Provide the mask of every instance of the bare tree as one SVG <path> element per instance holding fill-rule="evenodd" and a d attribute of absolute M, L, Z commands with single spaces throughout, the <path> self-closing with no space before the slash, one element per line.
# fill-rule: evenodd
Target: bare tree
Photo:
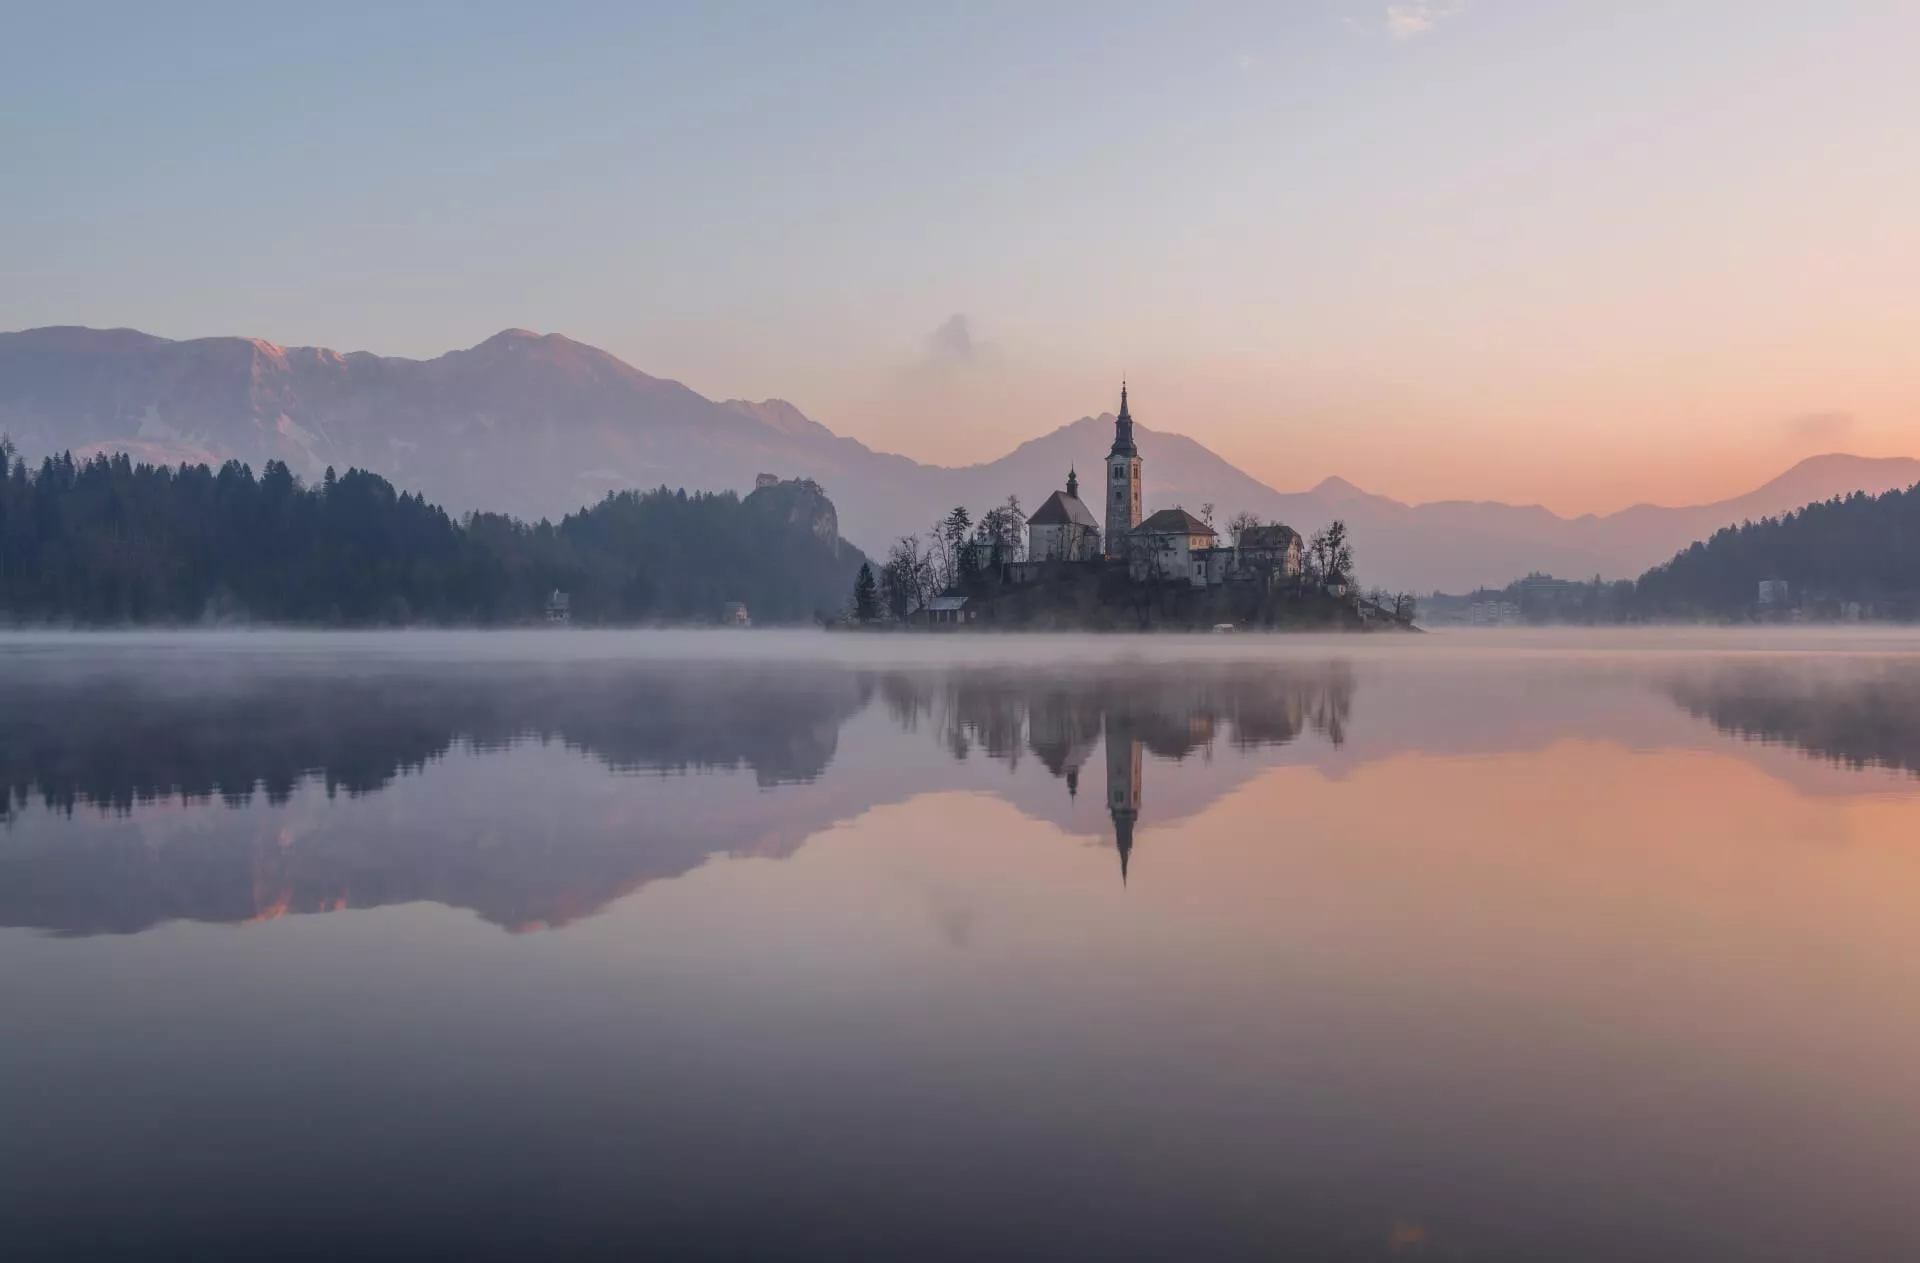
<path fill-rule="evenodd" d="M 1352 584 L 1353 556 L 1344 521 L 1336 519 L 1312 537 L 1306 555 L 1308 572 L 1316 582 L 1325 584 L 1336 583 Z"/>
<path fill-rule="evenodd" d="M 901 537 L 893 545 L 881 576 L 882 600 L 896 619 L 905 619 L 928 602 L 932 594 L 934 579 L 931 563 L 922 551 L 919 537 L 910 535 Z"/>
<path fill-rule="evenodd" d="M 1229 522 L 1228 527 L 1230 538 L 1237 543 L 1244 531 L 1263 525 L 1261 520 L 1255 513 L 1243 510 L 1235 514 Z"/>
<path fill-rule="evenodd" d="M 1209 529 L 1213 528 L 1214 522 L 1215 504 L 1209 500 L 1201 505 L 1199 517 Z"/>
<path fill-rule="evenodd" d="M 946 519 L 944 516 L 935 520 L 928 534 L 926 554 L 934 585 L 939 590 L 944 591 L 955 583 L 958 569 L 956 551 L 949 543 L 946 532 Z"/>

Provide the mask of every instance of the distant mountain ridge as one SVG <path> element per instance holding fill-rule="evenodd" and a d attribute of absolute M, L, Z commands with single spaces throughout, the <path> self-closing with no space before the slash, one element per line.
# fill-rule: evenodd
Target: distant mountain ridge
<path fill-rule="evenodd" d="M 989 462 L 956 468 L 924 465 L 835 434 L 788 401 L 712 401 L 677 382 L 648 375 L 603 351 L 560 336 L 513 329 L 431 360 L 414 360 L 229 337 L 171 340 L 133 330 L 65 326 L 0 334 L 0 427 L 28 454 L 121 450 L 153 462 L 285 459 L 301 477 L 317 478 L 327 466 L 368 468 L 453 510 L 487 509 L 555 518 L 613 490 L 661 485 L 746 490 L 761 472 L 814 478 L 829 490 L 847 538 L 876 554 L 898 535 L 924 531 L 945 508 L 963 502 L 976 512 L 1015 493 L 1031 509 L 1064 484 L 1068 468 L 1097 469 L 1111 440 L 1112 414 L 1082 417 Z M 1538 570 L 1572 577 L 1636 575 L 1721 526 L 1857 490 L 1877 492 L 1920 482 L 1920 460 L 1815 456 L 1740 498 L 1690 507 L 1635 506 L 1610 515 L 1563 518 L 1541 507 L 1461 500 L 1408 505 L 1330 477 L 1306 492 L 1283 492 L 1253 478 L 1189 437 L 1138 424 L 1148 510 L 1213 503 L 1218 522 L 1243 509 L 1309 533 L 1337 515 L 1350 524 L 1364 582 L 1403 589 L 1460 591 Z M 1154 419 L 1150 392 L 1135 411 Z"/>

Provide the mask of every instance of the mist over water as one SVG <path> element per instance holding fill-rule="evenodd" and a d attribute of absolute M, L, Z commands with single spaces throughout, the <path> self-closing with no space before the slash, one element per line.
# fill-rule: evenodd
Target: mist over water
<path fill-rule="evenodd" d="M 1920 1154 L 1920 637 L 1902 633 L 1458 633 L 1405 638 L 855 636 L 571 632 L 0 637 L 0 1257 L 142 1257 L 251 1250 L 316 1257 L 1274 1258 L 1889 1259 L 1920 1257 L 1909 1175 Z"/>

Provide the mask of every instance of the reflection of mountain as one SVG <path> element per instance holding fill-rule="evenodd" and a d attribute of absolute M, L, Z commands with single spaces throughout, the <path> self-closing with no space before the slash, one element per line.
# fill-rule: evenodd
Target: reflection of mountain
<path fill-rule="evenodd" d="M 422 901 L 471 910 L 490 922 L 515 930 L 564 926 L 653 881 L 680 876 L 721 852 L 786 857 L 826 818 L 851 810 L 844 800 L 810 801 L 815 785 L 782 786 L 796 801 L 759 791 L 736 775 L 608 776 L 605 768 L 561 746 L 522 745 L 512 750 L 442 760 L 373 794 L 329 797 L 319 784 L 303 782 L 283 804 L 146 803 L 123 812 L 21 815 L 0 837 L 0 924 L 30 926 L 66 934 L 131 933 L 174 920 L 232 923 Z"/>
<path fill-rule="evenodd" d="M 1871 665 L 1847 664 L 1837 668 L 1785 670 L 1769 663 L 1735 666 L 1678 675 L 1667 684 L 1671 697 L 1693 716 L 1749 741 L 1787 744 L 1804 753 L 1855 768 L 1878 767 L 1920 774 L 1920 666 L 1904 660 Z"/>
<path fill-rule="evenodd" d="M 832 759 L 843 722 L 866 703 L 862 680 L 850 673 L 795 673 L 738 666 L 701 670 L 582 664 L 561 668 L 498 664 L 349 671 L 249 670 L 228 681 L 198 668 L 165 684 L 122 672 L 0 681 L 0 922 L 78 933 L 137 931 L 168 920 L 242 921 L 273 914 L 428 900 L 472 909 L 502 925 L 565 924 L 651 879 L 684 873 L 718 851 L 786 854 L 807 835 L 785 819 L 790 805 L 755 792 L 777 784 L 804 802 Z M 751 781 L 672 772 L 750 769 Z M 446 758 L 461 743 L 480 757 Z M 607 769 L 654 777 L 608 777 Z"/>

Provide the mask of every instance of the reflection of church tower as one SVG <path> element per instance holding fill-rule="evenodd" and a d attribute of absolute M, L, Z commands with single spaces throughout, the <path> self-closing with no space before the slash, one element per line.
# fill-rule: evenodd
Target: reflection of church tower
<path fill-rule="evenodd" d="M 1125 727 L 1109 720 L 1106 733 L 1107 793 L 1109 811 L 1114 824 L 1124 886 L 1127 878 L 1129 860 L 1133 844 L 1133 833 L 1141 801 L 1142 743 Z"/>
<path fill-rule="evenodd" d="M 1110 559 L 1127 557 L 1127 540 L 1130 533 L 1142 521 L 1142 462 L 1133 438 L 1133 422 L 1129 411 L 1126 386 L 1123 382 L 1119 413 L 1116 419 L 1114 441 L 1107 458 L 1107 487 L 1105 493 L 1105 552 Z"/>

